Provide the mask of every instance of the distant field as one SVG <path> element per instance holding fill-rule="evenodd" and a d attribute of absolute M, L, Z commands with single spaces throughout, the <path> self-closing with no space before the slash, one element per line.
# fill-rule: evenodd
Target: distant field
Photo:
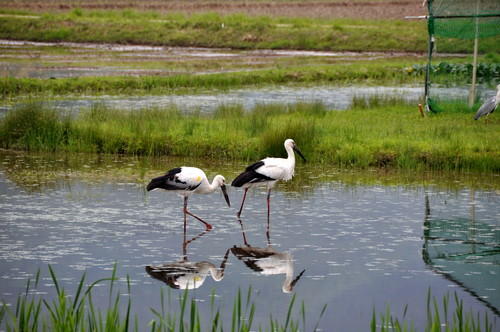
<path fill-rule="evenodd" d="M 401 19 L 405 16 L 424 15 L 426 10 L 422 0 L 324 0 L 315 1 L 283 0 L 272 1 L 266 0 L 233 0 L 193 0 L 189 1 L 175 0 L 162 1 L 158 0 L 142 1 L 114 0 L 86 0 L 76 1 L 50 0 L 44 1 L 38 0 L 4 1 L 0 1 L 0 7 L 5 8 L 43 12 L 50 11 L 65 11 L 77 8 L 88 9 L 131 9 L 164 12 L 198 13 L 210 11 L 225 15 L 227 14 L 242 13 L 258 16 L 293 17 L 324 18 L 397 19 Z"/>

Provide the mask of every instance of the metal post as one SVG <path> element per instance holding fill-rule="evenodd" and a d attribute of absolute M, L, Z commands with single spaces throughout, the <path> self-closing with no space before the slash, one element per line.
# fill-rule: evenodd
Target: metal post
<path fill-rule="evenodd" d="M 477 68 L 478 46 L 479 24 L 479 17 L 478 19 L 479 11 L 479 6 L 480 0 L 476 0 L 476 9 L 475 28 L 474 51 L 473 57 L 473 61 L 472 80 L 468 98 L 468 107 L 472 107 L 475 101 L 476 97 L 476 88 Z"/>
<path fill-rule="evenodd" d="M 424 94 L 425 110 L 429 112 L 431 111 L 430 102 L 430 73 L 431 65 L 432 53 L 434 46 L 434 23 L 432 15 L 433 14 L 432 7 L 432 0 L 427 0 L 427 4 L 429 16 L 426 18 L 428 19 L 427 24 L 428 32 L 429 36 L 428 45 L 428 59 L 426 68 L 425 77 Z"/>

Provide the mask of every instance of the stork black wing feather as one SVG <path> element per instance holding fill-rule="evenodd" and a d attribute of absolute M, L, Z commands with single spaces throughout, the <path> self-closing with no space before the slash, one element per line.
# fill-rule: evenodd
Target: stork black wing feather
<path fill-rule="evenodd" d="M 265 164 L 262 160 L 247 167 L 244 172 L 240 174 L 232 181 L 231 185 L 235 187 L 240 187 L 246 184 L 251 183 L 255 183 L 276 180 L 255 171 Z"/>
<path fill-rule="evenodd" d="M 148 191 L 159 188 L 167 190 L 176 190 L 189 189 L 185 182 L 180 181 L 175 175 L 182 171 L 182 168 L 175 168 L 168 171 L 165 175 L 152 179 L 148 185 L 147 188 Z"/>

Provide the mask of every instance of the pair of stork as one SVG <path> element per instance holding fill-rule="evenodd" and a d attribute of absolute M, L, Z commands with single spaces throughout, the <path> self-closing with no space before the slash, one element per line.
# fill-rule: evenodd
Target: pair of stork
<path fill-rule="evenodd" d="M 201 169 L 194 167 L 187 167 L 183 166 L 169 170 L 165 175 L 152 179 L 148 185 L 146 190 L 163 189 L 180 193 L 184 198 L 184 227 L 186 229 L 187 215 L 192 216 L 204 224 L 207 230 L 211 229 L 212 225 L 190 212 L 187 208 L 188 199 L 190 195 L 194 193 L 201 194 L 207 194 L 215 191 L 220 188 L 229 207 L 230 203 L 227 193 L 225 182 L 225 178 L 221 175 L 216 175 L 210 184 L 205 174 Z M 294 176 L 295 160 L 294 150 L 306 161 L 293 139 L 285 139 L 284 146 L 287 153 L 287 158 L 265 158 L 249 166 L 232 181 L 231 185 L 235 187 L 244 187 L 244 193 L 240 208 L 237 214 L 240 218 L 248 189 L 258 184 L 266 183 L 267 187 L 267 197 L 268 219 L 270 214 L 270 196 L 271 190 L 278 180 L 289 180 Z"/>
<path fill-rule="evenodd" d="M 205 173 L 201 169 L 194 167 L 184 167 L 170 169 L 165 175 L 155 178 L 148 184 L 147 189 L 149 191 L 160 188 L 170 191 L 175 191 L 184 196 L 184 228 L 186 224 L 187 215 L 190 215 L 204 224 L 207 230 L 213 227 L 201 218 L 190 212 L 187 208 L 187 204 L 189 196 L 194 193 L 205 194 L 212 193 L 220 187 L 229 207 L 230 203 L 225 184 L 225 178 L 221 175 L 216 175 L 210 185 Z M 240 217 L 246 197 L 248 189 L 258 184 L 266 183 L 268 192 L 267 197 L 268 219 L 269 221 L 270 207 L 270 193 L 275 183 L 279 180 L 289 180 L 294 176 L 295 159 L 294 150 L 306 161 L 293 139 L 288 139 L 283 143 L 288 155 L 288 158 L 265 158 L 249 166 L 239 175 L 232 181 L 231 185 L 235 187 L 244 187 L 244 192 L 242 202 L 239 210 L 236 216 Z M 493 97 L 488 99 L 479 109 L 473 118 L 476 120 L 483 116 L 487 116 L 495 110 L 500 102 L 500 84 L 497 87 L 497 94 Z"/>

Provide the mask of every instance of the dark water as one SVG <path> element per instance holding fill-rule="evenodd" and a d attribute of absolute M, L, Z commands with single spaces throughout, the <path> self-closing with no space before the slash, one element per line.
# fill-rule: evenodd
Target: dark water
<path fill-rule="evenodd" d="M 208 314 L 210 293 L 214 290 L 218 300 L 230 311 L 238 288 L 245 292 L 250 285 L 257 308 L 256 323 L 266 326 L 271 312 L 274 318 L 284 318 L 292 293 L 305 302 L 308 322 L 313 326 L 324 303 L 329 307 L 319 326 L 326 331 L 367 331 L 374 307 L 381 314 L 389 304 L 393 313 L 400 316 L 408 303 L 407 318 L 421 328 L 426 318 L 426 295 L 429 288 L 436 297 L 455 292 L 464 302 L 465 309 L 490 314 L 498 329 L 500 257 L 500 182 L 497 176 L 442 174 L 399 174 L 370 171 L 357 172 L 302 164 L 297 166 L 295 178 L 290 183 L 280 184 L 272 194 L 269 242 L 266 233 L 265 192 L 257 190 L 249 194 L 242 217 L 246 240 L 250 246 L 276 254 L 274 275 L 269 270 L 255 271 L 238 256 L 238 249 L 245 248 L 241 225 L 234 216 L 243 193 L 236 188 L 229 191 L 233 207 L 227 207 L 220 193 L 191 197 L 189 208 L 214 225 L 214 229 L 197 237 L 205 229 L 192 217 L 188 222 L 187 239 L 197 238 L 188 244 L 185 253 L 188 261 L 218 267 L 228 252 L 223 279 L 216 282 L 208 272 L 196 278 L 196 288 L 191 291 L 204 314 Z M 133 309 L 143 325 L 153 317 L 149 307 L 159 307 L 159 289 L 171 288 L 145 273 L 145 266 L 179 262 L 183 256 L 183 228 L 182 199 L 174 194 L 156 191 L 147 193 L 144 188 L 149 179 L 172 167 L 187 163 L 199 165 L 207 170 L 209 178 L 220 172 L 230 181 L 243 168 L 243 164 L 216 164 L 208 161 L 131 159 L 127 158 L 86 156 L 42 156 L 0 153 L 0 293 L 3 300 L 12 305 L 18 293 L 24 290 L 26 279 L 42 269 L 43 279 L 38 291 L 49 296 L 54 293 L 47 271 L 47 264 L 51 264 L 67 290 L 74 290 L 83 272 L 87 271 L 89 281 L 109 276 L 116 261 L 124 294 L 126 274 L 131 277 Z M 304 270 L 291 293 L 282 292 L 287 276 L 293 280 Z M 95 301 L 107 302 L 107 290 L 103 287 L 95 295 Z M 172 298 L 177 298 L 183 290 L 171 289 Z"/>

